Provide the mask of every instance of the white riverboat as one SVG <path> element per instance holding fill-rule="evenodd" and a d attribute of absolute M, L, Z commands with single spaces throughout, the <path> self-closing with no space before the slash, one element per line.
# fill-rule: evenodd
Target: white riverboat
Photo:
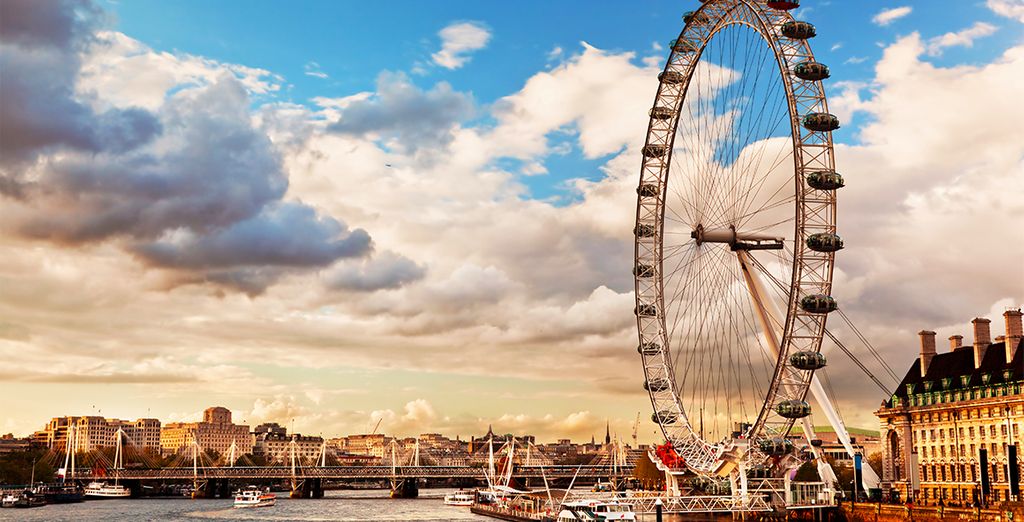
<path fill-rule="evenodd" d="M 122 485 L 114 484 L 108 484 L 101 482 L 92 482 L 85 487 L 83 496 L 87 499 L 100 499 L 123 498 L 129 498 L 131 495 L 131 490 Z"/>
<path fill-rule="evenodd" d="M 267 507 L 274 506 L 276 502 L 276 496 L 267 490 L 263 490 L 256 486 L 249 486 L 248 488 L 236 491 L 234 497 L 234 508 L 261 507 Z"/>
<path fill-rule="evenodd" d="M 470 491 L 461 490 L 444 496 L 444 504 L 454 506 L 471 506 L 475 500 L 475 494 Z"/>
<path fill-rule="evenodd" d="M 556 522 L 579 522 L 636 521 L 636 516 L 631 504 L 614 501 L 581 500 L 563 503 Z"/>

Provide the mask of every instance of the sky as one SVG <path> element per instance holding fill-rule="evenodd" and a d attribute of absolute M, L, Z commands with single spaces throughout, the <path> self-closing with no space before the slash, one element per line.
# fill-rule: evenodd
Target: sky
<path fill-rule="evenodd" d="M 667 44 L 682 30 L 681 14 L 699 2 L 389 2 L 386 8 L 363 2 L 11 0 L 0 3 L 0 432 L 31 433 L 53 416 L 92 414 L 121 418 L 197 419 L 206 406 L 226 405 L 240 422 L 285 422 L 299 432 L 331 436 L 379 429 L 401 435 L 431 432 L 467 436 L 487 431 L 536 434 L 541 440 L 603 436 L 606 421 L 626 439 L 639 412 L 641 441 L 656 440 L 636 347 L 631 268 L 639 153 Z M 1024 304 L 1024 105 L 1024 2 L 1019 0 L 807 2 L 794 15 L 816 24 L 815 56 L 833 70 L 826 84 L 830 108 L 844 123 L 835 133 L 837 165 L 849 184 L 840 192 L 838 225 L 848 247 L 837 256 L 834 297 L 901 376 L 916 356 L 921 329 L 969 337 L 972 317 L 993 318 L 993 335 L 1002 334 L 1002 311 Z M 833 347 L 825 346 L 841 413 L 854 427 L 877 427 L 872 412 L 884 397 Z M 871 365 L 863 346 L 849 344 Z"/>

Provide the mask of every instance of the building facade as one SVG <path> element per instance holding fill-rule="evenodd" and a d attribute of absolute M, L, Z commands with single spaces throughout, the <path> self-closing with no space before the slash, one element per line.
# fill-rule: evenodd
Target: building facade
<path fill-rule="evenodd" d="M 285 433 L 264 431 L 255 435 L 254 444 L 252 453 L 257 456 L 262 456 L 270 463 L 289 465 L 294 454 L 298 465 L 311 465 L 317 463 L 324 448 L 324 438 L 317 436 L 304 436 L 297 434 L 288 435 Z"/>
<path fill-rule="evenodd" d="M 31 435 L 33 443 L 62 451 L 68 447 L 69 433 L 73 433 L 71 445 L 77 452 L 87 452 L 98 448 L 116 446 L 118 430 L 125 434 L 121 444 L 128 444 L 141 449 L 151 448 L 158 451 L 160 444 L 161 424 L 159 420 L 149 418 L 132 421 L 117 419 L 109 419 L 98 416 L 68 416 L 53 418 L 40 430 Z"/>
<path fill-rule="evenodd" d="M 1011 500 L 1012 492 L 1019 498 L 1019 479 L 1021 471 L 1020 438 L 1024 423 L 1024 362 L 1021 311 L 1017 309 L 1005 312 L 1006 333 L 992 341 L 988 319 L 978 318 L 973 321 L 974 343 L 964 346 L 960 335 L 951 336 L 949 352 L 936 353 L 935 331 L 920 331 L 920 355 L 892 395 L 875 413 L 880 420 L 883 458 L 883 488 L 892 495 L 922 503 L 966 506 L 985 505 Z"/>
<path fill-rule="evenodd" d="M 212 450 L 222 455 L 227 454 L 234 444 L 236 456 L 252 453 L 253 449 L 253 437 L 249 430 L 249 426 L 233 424 L 231 411 L 222 407 L 211 407 L 204 411 L 203 421 L 188 423 L 168 423 L 162 429 L 160 435 L 160 446 L 164 454 L 178 453 L 190 450 L 196 443 L 201 450 Z"/>

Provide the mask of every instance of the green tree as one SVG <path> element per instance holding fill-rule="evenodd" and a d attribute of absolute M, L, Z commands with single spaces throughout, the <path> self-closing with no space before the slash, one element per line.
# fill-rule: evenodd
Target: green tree
<path fill-rule="evenodd" d="M 0 484 L 28 484 L 32 478 L 34 468 L 35 481 L 54 481 L 55 469 L 48 459 L 46 450 L 40 449 L 33 449 L 26 451 L 9 453 L 0 455 Z"/>

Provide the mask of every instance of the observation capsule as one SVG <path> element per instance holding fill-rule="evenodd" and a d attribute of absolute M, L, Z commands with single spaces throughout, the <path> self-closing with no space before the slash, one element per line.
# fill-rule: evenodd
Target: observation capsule
<path fill-rule="evenodd" d="M 792 400 L 781 401 L 776 407 L 776 412 L 781 416 L 788 419 L 797 419 L 807 417 L 811 412 L 811 406 L 806 402 L 801 400 L 791 399 Z"/>
<path fill-rule="evenodd" d="M 808 22 L 800 21 L 791 21 L 783 24 L 781 28 L 781 31 L 784 36 L 795 39 L 803 40 L 815 37 L 816 35 L 816 29 L 814 25 Z"/>
<path fill-rule="evenodd" d="M 672 118 L 673 114 L 673 110 L 668 107 L 657 106 L 652 108 L 649 112 L 650 117 L 654 119 L 661 120 L 667 120 Z"/>
<path fill-rule="evenodd" d="M 840 124 L 837 117 L 828 113 L 810 113 L 804 116 L 802 123 L 806 129 L 820 132 L 833 131 L 839 128 Z"/>
<path fill-rule="evenodd" d="M 649 158 L 660 157 L 664 156 L 668 149 L 667 145 L 657 144 L 649 144 L 642 147 L 642 152 L 643 156 Z"/>
<path fill-rule="evenodd" d="M 768 7 L 779 10 L 784 10 L 788 11 L 799 7 L 800 3 L 799 0 L 770 0 L 766 3 Z"/>
<path fill-rule="evenodd" d="M 639 304 L 635 309 L 635 314 L 639 316 L 652 317 L 657 314 L 657 307 L 653 304 Z"/>
<path fill-rule="evenodd" d="M 825 367 L 827 362 L 825 356 L 819 352 L 809 351 L 800 351 L 790 355 L 789 359 L 792 366 L 801 370 L 817 370 Z"/>
<path fill-rule="evenodd" d="M 838 235 L 830 233 L 817 233 L 809 236 L 806 241 L 807 246 L 812 250 L 819 252 L 835 252 L 842 249 L 844 245 L 843 241 Z"/>
<path fill-rule="evenodd" d="M 811 446 L 816 447 L 822 447 L 823 445 L 823 440 L 821 439 L 815 438 L 810 441 Z"/>
<path fill-rule="evenodd" d="M 796 65 L 793 70 L 794 74 L 800 79 L 812 81 L 818 81 L 826 79 L 830 77 L 830 70 L 826 65 L 812 61 L 806 61 Z"/>
<path fill-rule="evenodd" d="M 792 452 L 794 448 L 793 442 L 785 438 L 766 438 L 758 441 L 758 447 L 762 453 L 772 457 L 784 456 Z"/>
<path fill-rule="evenodd" d="M 655 236 L 655 228 L 653 225 L 645 224 L 639 224 L 635 226 L 634 232 L 637 237 L 645 238 L 649 238 Z"/>
<path fill-rule="evenodd" d="M 686 53 L 693 52 L 697 51 L 698 47 L 690 41 L 685 39 L 677 39 L 670 42 L 670 47 L 674 52 L 679 53 Z"/>
<path fill-rule="evenodd" d="M 689 24 L 694 21 L 697 21 L 697 23 L 705 23 L 709 21 L 709 17 L 705 13 L 697 11 L 689 11 L 683 14 L 683 20 L 685 24 Z"/>
<path fill-rule="evenodd" d="M 633 270 L 633 274 L 637 277 L 645 278 L 649 277 L 653 277 L 655 273 L 655 268 L 653 265 L 643 264 L 637 263 Z"/>
<path fill-rule="evenodd" d="M 637 188 L 637 192 L 640 197 L 655 197 L 659 195 L 660 191 L 657 185 L 650 183 L 645 183 L 647 184 L 642 184 Z"/>
<path fill-rule="evenodd" d="M 650 380 L 651 381 L 645 381 L 644 385 L 644 389 L 650 392 L 660 392 L 668 390 L 670 388 L 670 384 L 668 380 L 661 378 Z"/>
<path fill-rule="evenodd" d="M 657 342 L 649 341 L 638 345 L 638 351 L 641 355 L 648 356 L 655 356 L 661 354 L 661 346 Z"/>
<path fill-rule="evenodd" d="M 832 171 L 816 171 L 807 175 L 806 181 L 810 187 L 820 190 L 835 190 L 844 186 L 844 179 L 840 174 Z"/>
<path fill-rule="evenodd" d="M 678 84 L 684 82 L 684 75 L 677 71 L 664 71 L 661 73 L 659 73 L 658 77 L 659 81 L 669 84 Z"/>
<path fill-rule="evenodd" d="M 656 423 L 663 424 L 674 424 L 678 419 L 678 415 L 674 412 L 667 410 L 662 410 L 652 414 L 652 421 Z"/>
<path fill-rule="evenodd" d="M 817 314 L 825 314 L 837 310 L 837 302 L 830 296 L 818 294 L 804 296 L 800 302 L 801 308 L 808 313 Z"/>

